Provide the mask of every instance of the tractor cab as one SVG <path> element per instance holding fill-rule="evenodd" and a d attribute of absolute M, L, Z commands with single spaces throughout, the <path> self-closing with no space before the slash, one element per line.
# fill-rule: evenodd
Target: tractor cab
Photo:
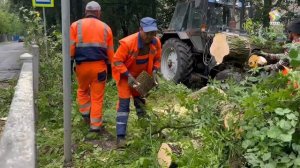
<path fill-rule="evenodd" d="M 197 29 L 201 29 L 210 32 L 226 31 L 235 30 L 240 30 L 242 27 L 245 9 L 246 8 L 245 3 L 238 0 L 192 0 L 187 2 L 185 1 L 180 1 L 178 2 L 170 24 L 168 30 L 171 31 L 183 31 Z"/>

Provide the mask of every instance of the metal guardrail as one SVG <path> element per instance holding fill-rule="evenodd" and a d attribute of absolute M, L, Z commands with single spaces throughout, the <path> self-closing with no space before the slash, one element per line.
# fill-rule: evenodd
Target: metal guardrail
<path fill-rule="evenodd" d="M 26 53 L 20 56 L 20 58 L 23 62 L 23 63 L 19 78 L 15 91 L 13 99 L 11 104 L 7 121 L 0 142 L 0 167 L 9 168 L 31 168 L 36 167 L 36 152 L 35 127 L 36 115 L 37 109 L 35 105 L 35 99 L 38 91 L 39 63 L 39 52 L 38 46 L 34 45 L 32 48 L 33 55 Z"/>

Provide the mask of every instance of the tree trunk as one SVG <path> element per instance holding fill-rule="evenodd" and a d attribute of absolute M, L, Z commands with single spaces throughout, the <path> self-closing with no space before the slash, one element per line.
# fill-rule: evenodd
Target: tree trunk
<path fill-rule="evenodd" d="M 263 25 L 264 27 L 268 27 L 269 25 L 269 20 L 270 22 L 269 17 L 269 12 L 271 11 L 272 7 L 272 0 L 264 0 L 263 16 Z"/>
<path fill-rule="evenodd" d="M 210 54 L 214 56 L 217 63 L 218 64 L 222 63 L 224 58 L 225 59 L 233 59 L 241 63 L 244 63 L 248 59 L 250 52 L 250 47 L 251 49 L 250 43 L 248 38 L 240 36 L 234 34 L 224 33 L 218 33 L 220 34 L 216 34 L 213 40 L 213 42 L 210 48 Z"/>
<path fill-rule="evenodd" d="M 235 8 L 236 0 L 233 0 L 233 3 L 231 15 L 229 25 L 230 28 L 236 29 L 236 24 L 235 15 L 236 11 Z"/>
<path fill-rule="evenodd" d="M 155 0 L 153 1 L 152 2 L 152 17 L 155 18 L 156 18 L 156 8 L 157 4 L 156 6 L 156 0 Z"/>
<path fill-rule="evenodd" d="M 229 58 L 233 58 L 240 61 L 242 63 L 244 63 L 248 59 L 250 52 L 251 47 L 250 44 L 249 39 L 248 39 L 245 37 L 234 35 L 229 35 L 228 33 L 227 38 L 227 40 L 229 47 L 230 52 L 228 56 L 227 57 Z"/>
<path fill-rule="evenodd" d="M 243 31 L 244 30 L 243 25 L 245 21 L 245 1 L 241 1 L 242 5 L 241 11 L 240 22 L 240 27 Z"/>
<path fill-rule="evenodd" d="M 121 24 L 122 24 L 121 28 L 122 26 L 123 36 L 124 37 L 125 37 L 129 35 L 129 26 L 128 11 L 128 7 L 127 0 L 124 0 L 125 5 L 124 7 L 124 11 L 125 17 Z"/>
<path fill-rule="evenodd" d="M 125 37 L 129 35 L 128 25 L 127 24 L 123 22 L 122 25 L 123 38 L 124 37 Z"/>
<path fill-rule="evenodd" d="M 82 5 L 83 6 L 82 4 L 84 3 L 83 0 L 75 0 L 71 2 L 71 22 L 73 22 L 82 18 L 83 16 L 83 9 Z"/>

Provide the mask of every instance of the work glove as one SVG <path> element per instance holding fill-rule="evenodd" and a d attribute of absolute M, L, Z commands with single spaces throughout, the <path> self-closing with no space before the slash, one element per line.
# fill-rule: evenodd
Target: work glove
<path fill-rule="evenodd" d="M 135 78 L 130 74 L 128 74 L 128 82 L 129 86 L 133 87 L 134 88 L 138 87 L 140 84 L 141 83 L 137 82 Z"/>
<path fill-rule="evenodd" d="M 155 85 L 159 85 L 158 78 L 157 70 L 155 68 L 152 73 L 152 75 Z"/>

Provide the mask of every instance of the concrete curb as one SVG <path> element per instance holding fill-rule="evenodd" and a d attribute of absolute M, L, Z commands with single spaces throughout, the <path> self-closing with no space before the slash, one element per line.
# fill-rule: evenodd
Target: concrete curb
<path fill-rule="evenodd" d="M 34 101 L 33 78 L 33 69 L 32 56 L 28 54 L 26 56 L 22 55 L 20 59 L 25 58 L 19 78 L 15 91 L 14 97 L 11 104 L 7 122 L 0 142 L 0 167 L 11 168 L 29 168 L 36 167 L 36 157 L 35 134 L 35 114 Z"/>

